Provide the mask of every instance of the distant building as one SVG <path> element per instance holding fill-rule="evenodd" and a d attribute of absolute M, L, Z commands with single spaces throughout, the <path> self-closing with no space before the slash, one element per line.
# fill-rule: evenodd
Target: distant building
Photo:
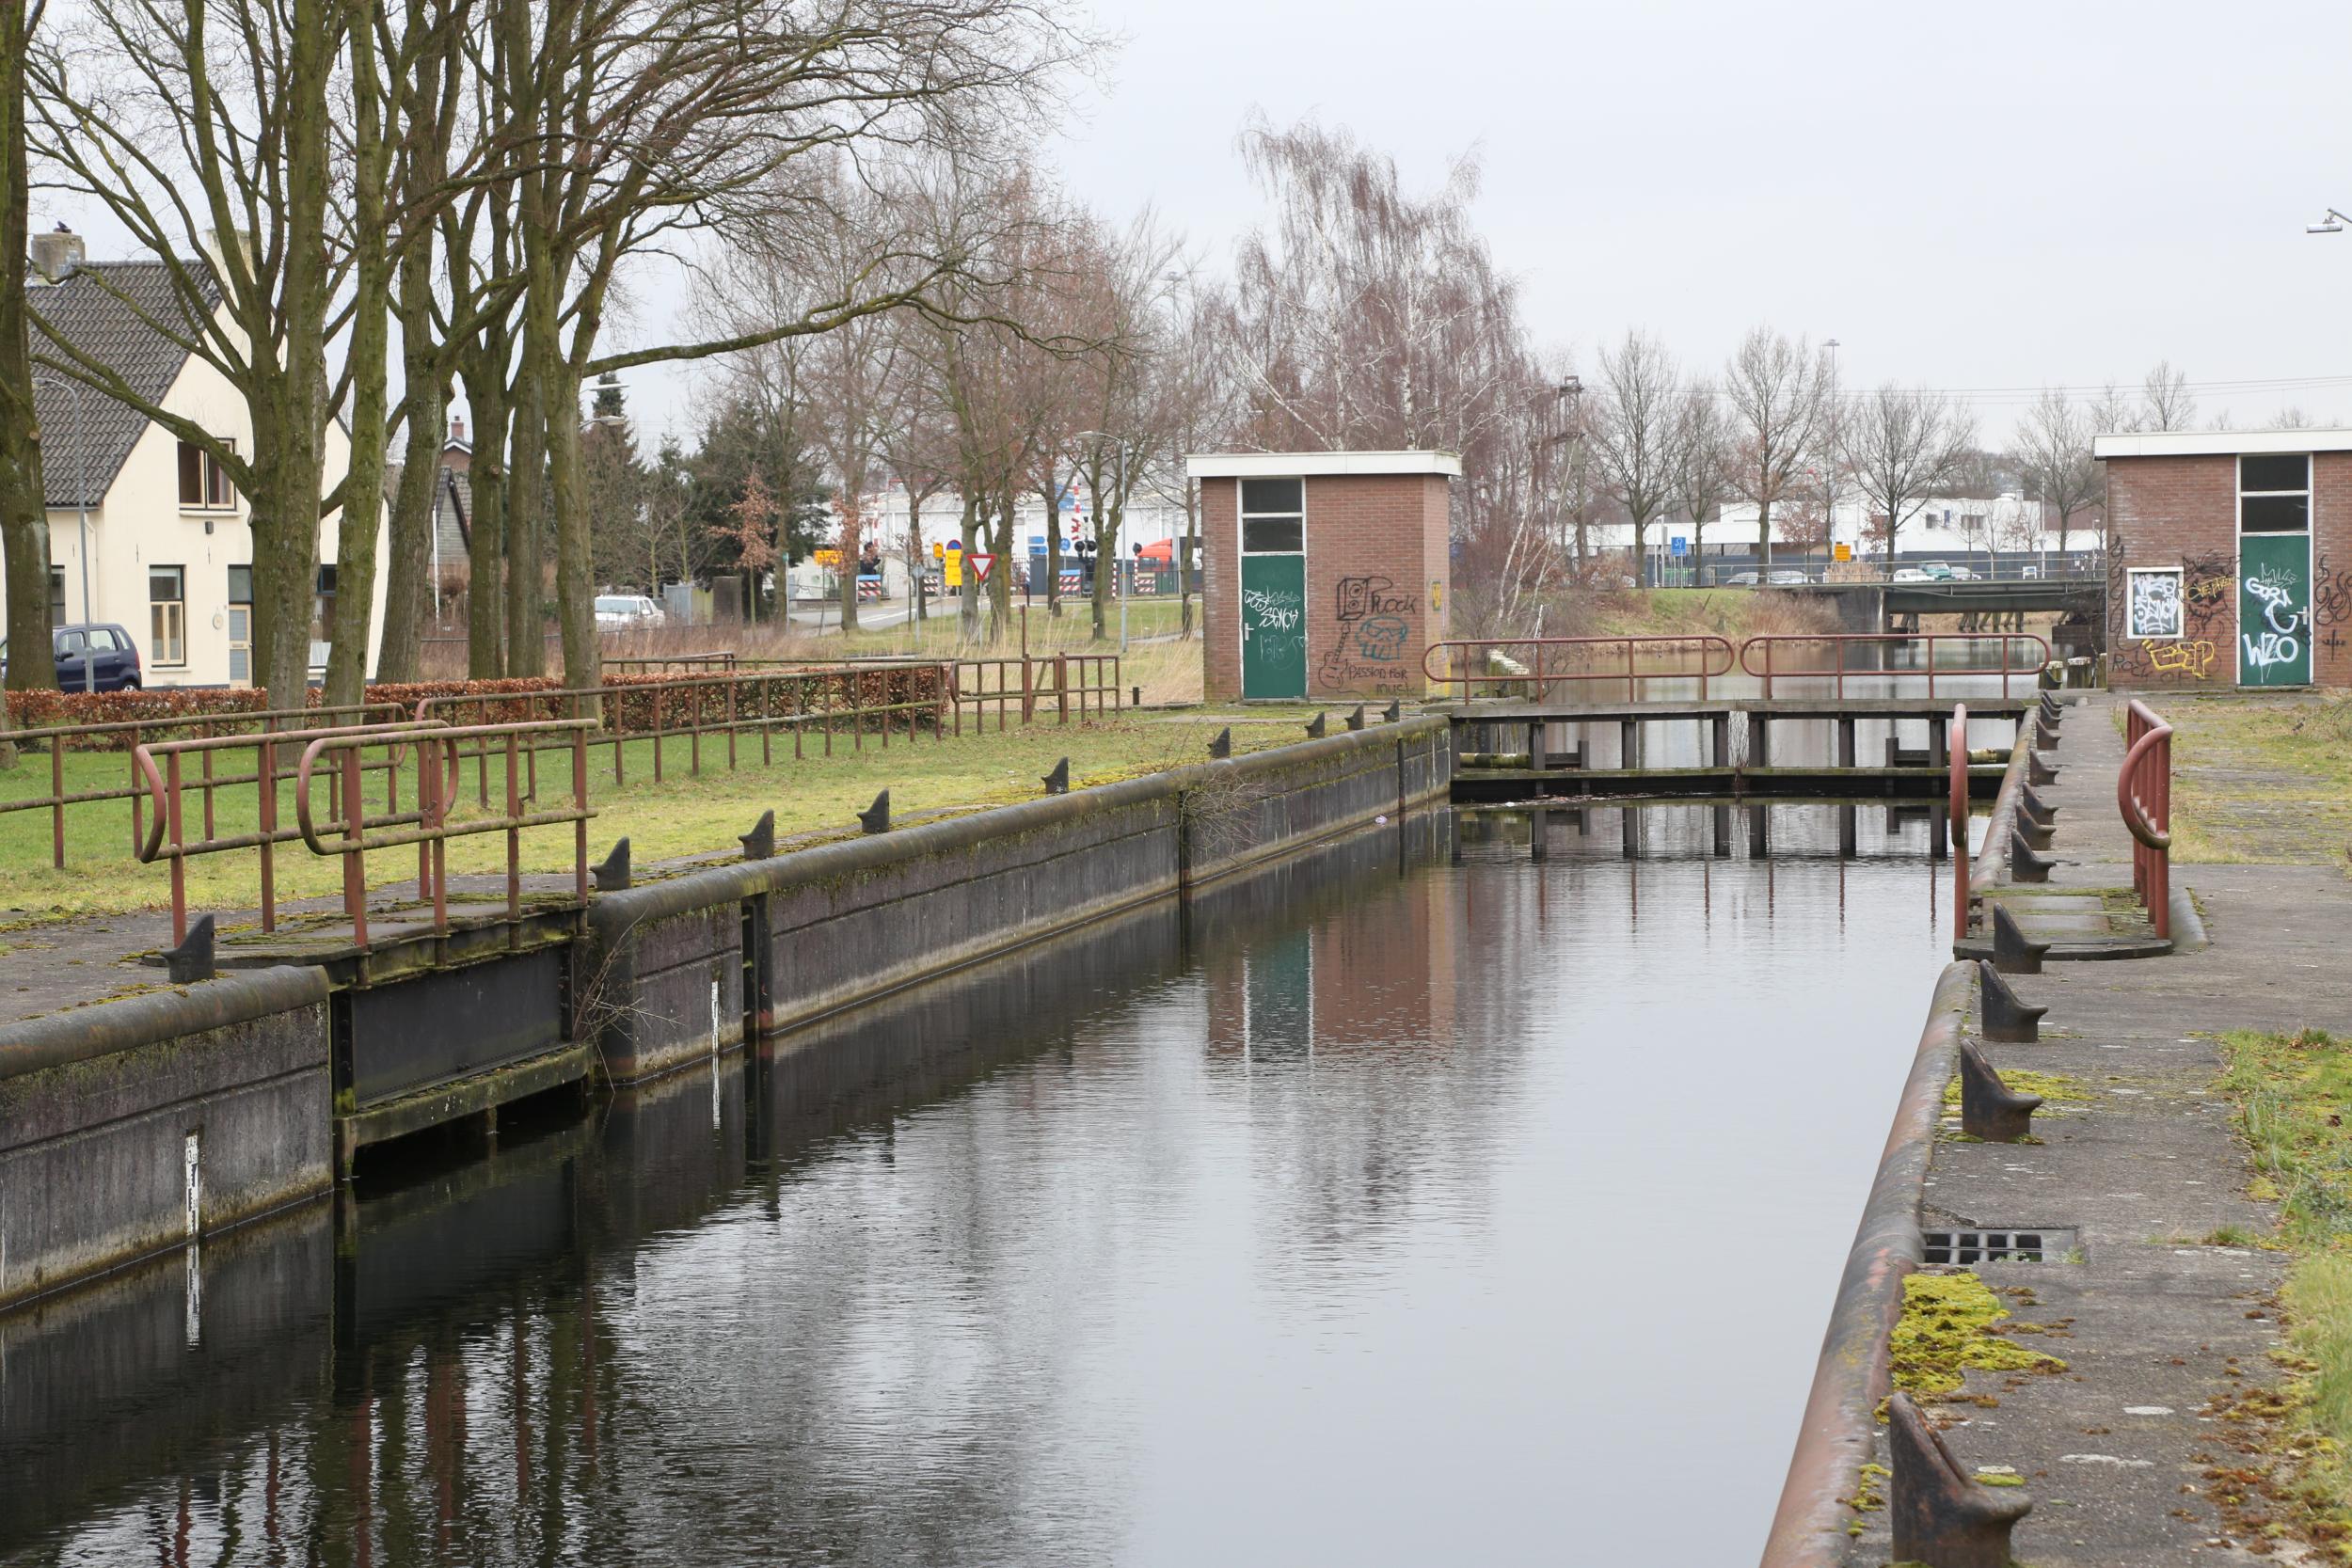
<path fill-rule="evenodd" d="M 147 687 L 243 687 L 251 684 L 252 542 L 248 503 L 210 454 L 104 395 L 44 372 L 35 392 L 51 547 L 50 596 L 53 621 L 119 623 L 137 640 Z M 80 237 L 62 231 L 34 236 L 28 296 L 31 309 L 72 344 L 120 373 L 136 392 L 246 451 L 253 436 L 245 400 L 218 371 L 150 323 L 178 319 L 181 303 L 162 261 L 87 262 Z M 323 673 L 337 614 L 338 514 L 320 523 L 320 560 L 310 634 L 311 672 Z M 339 483 L 350 459 L 347 431 L 331 420 L 326 430 L 325 483 Z M 381 631 L 385 573 L 375 578 L 368 667 L 373 669 Z"/>
<path fill-rule="evenodd" d="M 2099 436 L 2093 449 L 2106 472 L 2110 540 L 2108 614 L 2109 679 L 2117 688 L 2269 688 L 2352 685 L 2352 640 L 2344 635 L 2352 602 L 2352 429 L 2134 433 Z"/>

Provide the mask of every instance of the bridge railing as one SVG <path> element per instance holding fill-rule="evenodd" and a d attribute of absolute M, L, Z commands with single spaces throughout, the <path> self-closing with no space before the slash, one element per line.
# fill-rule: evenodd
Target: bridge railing
<path fill-rule="evenodd" d="M 1709 634 L 1446 640 L 1430 644 L 1423 654 L 1422 670 L 1427 679 L 1440 686 L 1458 686 L 1466 701 L 1479 686 L 1518 689 L 1522 694 L 1538 699 L 1556 682 L 1622 682 L 1628 701 L 1638 700 L 1640 681 L 1654 679 L 1697 679 L 1699 698 L 1707 697 L 1708 681 L 1731 673 L 1737 657 L 1729 640 Z M 1645 663 L 1663 657 L 1671 667 L 1645 667 Z"/>
<path fill-rule="evenodd" d="M 1747 639 L 1740 647 L 1739 669 L 1761 681 L 1763 697 L 1773 697 L 1775 678 L 1829 678 L 1836 682 L 1836 696 L 1845 698 L 1847 677 L 1926 674 L 1929 698 L 1934 698 L 1936 678 L 1999 676 L 2002 698 L 2010 695 L 2012 676 L 2036 680 L 2050 657 L 2049 644 L 2042 637 L 2026 633 L 1767 634 Z M 1997 659 L 1990 663 L 1968 655 L 1987 643 L 1996 644 Z M 1864 650 L 1874 650 L 1876 662 L 1855 662 Z"/>
<path fill-rule="evenodd" d="M 2133 869 L 2135 888 L 2159 938 L 2169 938 L 2169 866 L 2171 726 L 2137 698 L 2126 705 L 2126 752 L 2118 776 L 2118 802 L 2122 820 L 2135 840 Z"/>

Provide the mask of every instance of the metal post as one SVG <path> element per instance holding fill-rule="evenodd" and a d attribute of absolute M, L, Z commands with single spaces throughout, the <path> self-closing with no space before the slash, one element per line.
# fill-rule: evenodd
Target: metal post
<path fill-rule="evenodd" d="M 353 924 L 355 946 L 364 949 L 368 946 L 366 917 L 363 853 L 356 847 L 363 836 L 364 807 L 359 768 L 359 750 L 356 743 L 342 748 L 342 801 L 345 845 L 342 857 L 345 906 Z"/>

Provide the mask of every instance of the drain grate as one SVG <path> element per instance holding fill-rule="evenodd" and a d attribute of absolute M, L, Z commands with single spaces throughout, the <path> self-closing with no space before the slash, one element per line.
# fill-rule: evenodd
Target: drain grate
<path fill-rule="evenodd" d="M 2039 1262 L 2062 1259 L 2078 1246 L 2077 1233 L 2073 1227 L 2012 1227 L 1925 1230 L 1922 1234 L 1925 1263 L 1961 1265 L 2000 1260 Z"/>

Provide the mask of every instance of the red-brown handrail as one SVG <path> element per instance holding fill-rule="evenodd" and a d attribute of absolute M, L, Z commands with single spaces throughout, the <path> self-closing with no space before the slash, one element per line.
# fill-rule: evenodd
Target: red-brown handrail
<path fill-rule="evenodd" d="M 1748 638 L 1740 648 L 1739 668 L 1762 681 L 1762 696 L 1771 699 L 1774 676 L 1834 676 L 1838 698 L 1844 698 L 1846 675 L 1895 675 L 1926 673 L 1929 698 L 1935 696 L 1936 651 L 1939 644 L 1999 642 L 2001 658 L 1997 666 L 1946 666 L 1939 672 L 1947 677 L 1999 674 L 2002 698 L 2009 697 L 2011 675 L 2035 676 L 2049 660 L 2051 648 L 2043 638 L 2026 633 L 1827 633 L 1820 634 L 1770 634 Z M 1888 668 L 1850 669 L 1846 658 L 1848 648 L 1860 644 L 1921 648 L 1925 662 L 1917 669 Z M 1836 657 L 1828 666 L 1810 664 L 1802 668 L 1776 667 L 1776 651 L 1794 644 L 1832 649 Z M 2032 644 L 2040 656 L 2030 663 L 2011 662 L 2012 644 Z M 1763 659 L 1761 669 L 1755 662 L 1759 649 Z"/>
<path fill-rule="evenodd" d="M 1422 662 L 1424 678 L 1439 685 L 1458 684 L 1467 702 L 1473 683 L 1528 686 L 1539 701 L 1549 681 L 1623 681 L 1628 701 L 1637 700 L 1640 680 L 1697 678 L 1700 699 L 1708 696 L 1708 680 L 1731 673 L 1737 658 L 1730 641 L 1713 634 L 1565 637 L 1534 637 L 1450 640 L 1433 642 L 1425 649 Z M 1517 649 L 1528 652 L 1527 671 L 1495 673 L 1465 667 L 1464 655 L 1475 654 L 1477 665 L 1486 665 L 1493 652 Z M 1698 667 L 1652 670 L 1637 668 L 1641 654 L 1670 649 L 1681 655 L 1699 654 Z M 1622 655 L 1623 668 L 1570 667 L 1568 658 L 1554 659 L 1557 654 L 1599 653 L 1605 649 Z M 1432 669 L 1432 659 L 1442 651 L 1446 654 L 1446 670 Z"/>
<path fill-rule="evenodd" d="M 1949 777 L 1947 830 L 1953 871 L 1953 941 L 1958 942 L 1967 937 L 1970 925 L 1969 798 L 1969 750 L 1967 740 L 1968 711 L 1964 703 L 1955 705 L 1947 739 Z"/>
<path fill-rule="evenodd" d="M 321 734 L 307 745 L 297 766 L 296 807 L 301 837 L 314 854 L 342 856 L 345 911 L 353 926 L 355 946 L 367 947 L 365 854 L 368 850 L 419 845 L 421 879 L 430 885 L 436 932 L 447 931 L 446 840 L 494 832 L 506 834 L 507 918 L 520 918 L 520 834 L 524 829 L 567 823 L 574 827 L 574 883 L 577 901 L 586 904 L 588 878 L 587 823 L 596 814 L 588 805 L 586 741 L 599 721 L 582 718 L 473 726 L 429 726 L 410 736 L 420 749 L 420 809 L 416 813 L 370 818 L 362 811 L 347 810 L 324 825 L 342 836 L 326 840 L 312 811 L 310 784 L 319 759 L 330 752 L 342 753 L 335 768 L 344 781 L 341 796 L 347 802 L 357 800 L 359 750 L 370 742 L 366 736 Z M 463 742 L 477 741 L 474 755 L 486 758 L 488 742 L 500 740 L 506 760 L 503 814 L 449 821 Z M 534 797 L 522 791 L 522 757 L 542 736 L 569 735 L 573 779 L 570 803 L 551 809 L 525 809 Z M 436 752 L 447 760 L 438 768 L 428 759 Z"/>
<path fill-rule="evenodd" d="M 2135 698 L 2126 706 L 2126 752 L 2118 776 L 2118 804 L 2123 821 L 2134 839 L 2134 885 L 2159 939 L 2169 939 L 2169 863 L 2171 726 L 2140 701 Z"/>
<path fill-rule="evenodd" d="M 152 806 L 152 822 L 135 847 L 135 858 L 145 864 L 161 858 L 169 861 L 174 943 L 186 936 L 185 863 L 194 856 L 247 848 L 260 850 L 262 928 L 272 932 L 276 927 L 274 847 L 302 835 L 296 831 L 281 829 L 278 822 L 278 747 L 348 736 L 358 745 L 378 745 L 397 750 L 419 732 L 442 726 L 405 722 L 318 728 L 140 744 L 134 750 L 131 762 Z M 238 780 L 257 784 L 258 829 L 252 832 L 216 835 L 210 792 L 205 793 L 204 835 L 192 841 L 186 836 L 181 756 L 199 753 L 208 768 L 213 752 L 247 747 L 256 752 L 255 772 Z M 354 766 L 337 783 L 342 797 L 337 809 L 364 816 L 357 750 Z M 419 814 L 399 812 L 396 768 L 389 768 L 386 810 L 376 822 L 416 820 Z M 297 800 L 298 810 L 308 810 L 308 800 Z"/>

